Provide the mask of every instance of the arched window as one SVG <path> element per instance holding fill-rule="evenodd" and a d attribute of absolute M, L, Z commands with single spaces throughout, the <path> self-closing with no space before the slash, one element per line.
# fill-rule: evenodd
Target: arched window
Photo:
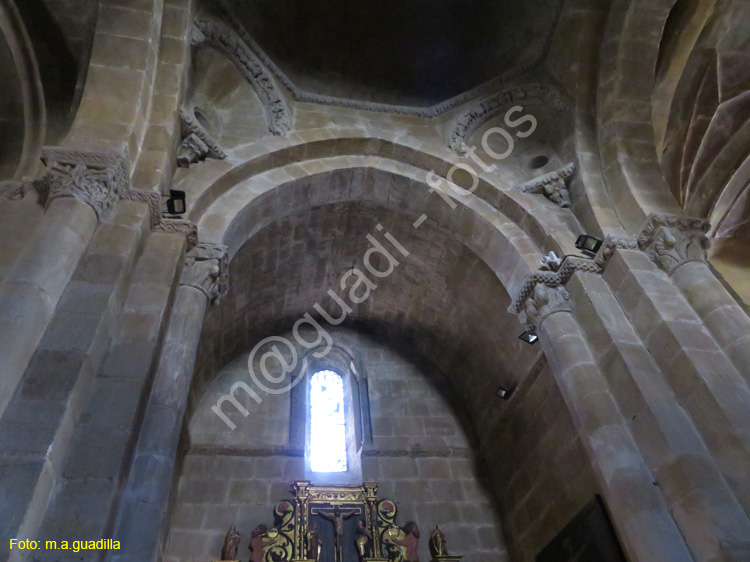
<path fill-rule="evenodd" d="M 329 370 L 323 370 L 314 373 L 310 382 L 310 395 L 309 399 L 310 417 L 310 443 L 309 458 L 310 468 L 313 472 L 328 473 L 347 472 L 347 431 L 344 398 L 345 394 L 343 378 L 336 372 Z"/>

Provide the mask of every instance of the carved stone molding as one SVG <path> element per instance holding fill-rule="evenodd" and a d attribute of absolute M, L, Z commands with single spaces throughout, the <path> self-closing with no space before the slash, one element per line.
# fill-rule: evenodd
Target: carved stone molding
<path fill-rule="evenodd" d="M 48 168 L 47 177 L 49 188 L 48 204 L 55 199 L 70 197 L 78 199 L 91 207 L 100 221 L 110 216 L 117 202 L 123 197 L 127 195 L 129 182 L 128 164 L 124 158 L 116 153 L 80 151 L 61 148 L 48 147 L 44 149 L 42 158 Z"/>
<path fill-rule="evenodd" d="M 640 247 L 658 267 L 671 276 L 677 268 L 685 264 L 696 261 L 706 261 L 706 254 L 710 244 L 706 234 L 709 230 L 710 224 L 708 220 L 667 214 L 651 214 L 644 229 L 638 237 L 638 243 Z"/>
<path fill-rule="evenodd" d="M 199 244 L 187 252 L 184 267 L 181 278 L 181 285 L 190 286 L 203 292 L 210 304 L 218 304 L 220 300 L 228 292 L 228 248 L 222 245 L 208 244 Z"/>
<path fill-rule="evenodd" d="M 639 248 L 638 241 L 634 238 L 622 238 L 607 236 L 604 241 L 599 251 L 594 259 L 595 263 L 603 269 L 605 269 L 617 249 L 632 250 L 638 250 Z"/>
<path fill-rule="evenodd" d="M 192 112 L 182 106 L 180 109 L 180 115 L 182 142 L 178 150 L 178 155 L 177 162 L 179 167 L 188 167 L 192 164 L 210 158 L 224 160 L 227 156 L 223 150 L 195 117 Z"/>
<path fill-rule="evenodd" d="M 564 93 L 558 87 L 548 84 L 529 84 L 504 89 L 472 105 L 454 121 L 449 131 L 448 140 L 448 145 L 452 150 L 461 155 L 465 153 L 462 147 L 465 142 L 482 124 L 499 115 L 510 106 L 521 103 L 547 104 L 562 112 L 569 107 L 569 103 Z"/>
<path fill-rule="evenodd" d="M 271 75 L 260 60 L 237 33 L 224 23 L 214 18 L 199 15 L 193 22 L 198 31 L 192 33 L 191 40 L 194 44 L 202 42 L 223 52 L 235 65 L 256 92 L 264 106 L 268 118 L 270 131 L 276 135 L 283 135 L 289 132 L 292 125 L 291 110 L 276 85 Z"/>
<path fill-rule="evenodd" d="M 508 309 L 512 313 L 518 315 L 524 310 L 526 301 L 532 296 L 537 285 L 544 285 L 548 287 L 556 287 L 565 286 L 575 272 L 579 271 L 600 274 L 604 271 L 603 267 L 598 264 L 593 260 L 584 259 L 573 257 L 567 257 L 557 272 L 537 270 L 528 275 L 521 288 Z"/>
<path fill-rule="evenodd" d="M 154 227 L 154 231 L 160 232 L 180 234 L 186 238 L 189 250 L 196 247 L 198 243 L 198 229 L 196 224 L 190 221 L 181 219 L 161 219 Z"/>
<path fill-rule="evenodd" d="M 29 191 L 34 190 L 40 193 L 48 191 L 48 186 L 46 178 L 34 180 L 12 180 L 0 181 L 0 199 L 5 199 L 17 201 L 22 200 Z"/>
<path fill-rule="evenodd" d="M 135 202 L 144 203 L 148 205 L 150 210 L 150 225 L 153 230 L 156 227 L 162 219 L 162 208 L 161 193 L 151 190 L 130 189 L 123 193 L 122 199 Z"/>
<path fill-rule="evenodd" d="M 570 208 L 571 204 L 569 189 L 569 181 L 575 173 L 576 169 L 575 163 L 570 163 L 562 168 L 525 183 L 520 186 L 521 191 L 525 193 L 542 194 L 552 202 L 563 208 Z"/>

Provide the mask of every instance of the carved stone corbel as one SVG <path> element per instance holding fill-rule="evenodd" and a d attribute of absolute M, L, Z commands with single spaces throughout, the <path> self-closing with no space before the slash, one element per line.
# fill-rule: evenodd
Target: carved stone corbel
<path fill-rule="evenodd" d="M 181 167 L 188 167 L 192 164 L 209 158 L 213 158 L 223 160 L 227 155 L 189 110 L 185 108 L 180 108 L 180 115 L 182 142 L 178 150 L 177 164 Z"/>
<path fill-rule="evenodd" d="M 604 270 L 615 253 L 617 249 L 630 250 L 638 250 L 639 248 L 638 241 L 634 238 L 620 238 L 611 236 L 607 236 L 604 241 L 599 251 L 594 259 L 595 263 Z"/>
<path fill-rule="evenodd" d="M 60 198 L 75 198 L 89 205 L 94 211 L 99 221 L 109 217 L 118 201 L 127 193 L 129 184 L 128 163 L 123 157 L 115 153 L 82 151 L 51 147 L 44 148 L 42 159 L 47 166 L 47 179 L 49 186 L 49 195 L 47 203 Z"/>
<path fill-rule="evenodd" d="M 222 245 L 208 244 L 199 244 L 187 252 L 184 267 L 180 281 L 181 285 L 192 287 L 201 291 L 207 298 L 210 304 L 218 304 L 220 300 L 228 292 L 228 248 Z"/>
<path fill-rule="evenodd" d="M 575 163 L 571 163 L 558 170 L 525 183 L 520 186 L 521 191 L 525 193 L 542 194 L 546 196 L 552 202 L 563 208 L 569 208 L 571 204 L 569 189 L 569 181 L 575 173 L 576 169 Z"/>
<path fill-rule="evenodd" d="M 711 226 L 708 220 L 667 214 L 651 214 L 646 225 L 638 238 L 638 243 L 640 247 L 658 267 L 670 275 L 681 266 L 687 263 L 698 261 L 705 262 L 707 258 L 707 251 L 711 244 L 706 234 Z"/>

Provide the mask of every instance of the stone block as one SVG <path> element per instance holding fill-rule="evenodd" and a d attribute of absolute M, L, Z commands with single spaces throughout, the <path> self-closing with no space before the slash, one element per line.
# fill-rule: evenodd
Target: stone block
<path fill-rule="evenodd" d="M 119 477 L 130 441 L 130 431 L 108 427 L 94 427 L 89 424 L 85 424 L 77 427 L 73 437 L 63 473 L 64 477 L 69 479 L 80 478 L 115 479 Z"/>

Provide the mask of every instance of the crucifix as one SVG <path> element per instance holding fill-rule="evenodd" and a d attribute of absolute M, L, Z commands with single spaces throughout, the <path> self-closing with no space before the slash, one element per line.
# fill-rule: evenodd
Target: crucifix
<path fill-rule="evenodd" d="M 344 520 L 358 513 L 359 510 L 350 508 L 342 510 L 337 504 L 332 510 L 328 509 L 320 509 L 318 512 L 319 515 L 333 523 L 334 529 L 335 562 L 343 562 L 344 525 Z"/>

